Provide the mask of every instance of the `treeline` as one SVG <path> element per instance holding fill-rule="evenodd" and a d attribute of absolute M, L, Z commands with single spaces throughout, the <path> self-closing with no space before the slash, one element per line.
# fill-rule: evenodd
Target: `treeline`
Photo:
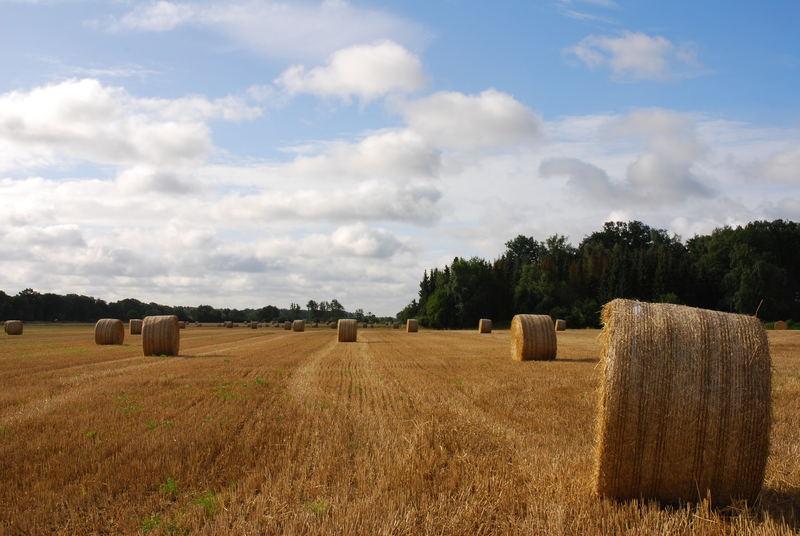
<path fill-rule="evenodd" d="M 600 231 L 590 234 L 575 248 L 563 236 L 555 235 L 542 242 L 521 235 L 507 242 L 505 252 L 492 263 L 480 258 L 465 259 L 456 257 L 450 265 L 424 273 L 418 297 L 398 313 L 398 319 L 417 318 L 422 325 L 435 328 L 474 328 L 480 318 L 491 318 L 502 324 L 518 313 L 538 313 L 566 319 L 570 327 L 598 327 L 600 307 L 614 298 L 629 298 L 647 301 L 676 303 L 737 313 L 754 314 L 767 321 L 800 319 L 800 224 L 781 220 L 753 222 L 743 227 L 715 229 L 710 235 L 696 236 L 685 242 L 661 229 L 654 229 L 641 222 L 607 222 Z"/>
<path fill-rule="evenodd" d="M 348 312 L 338 300 L 322 301 L 309 300 L 306 311 L 293 302 L 287 310 L 270 305 L 256 309 L 248 308 L 244 309 L 216 308 L 209 305 L 189 306 L 171 306 L 154 303 L 146 303 L 130 298 L 109 303 L 97 298 L 75 294 L 62 295 L 51 293 L 41 293 L 29 288 L 11 296 L 0 290 L 0 320 L 11 319 L 30 321 L 94 322 L 100 318 L 116 318 L 126 321 L 130 319 L 156 315 L 176 315 L 180 320 L 215 323 L 230 320 L 236 322 L 252 321 L 265 322 L 301 319 L 324 322 L 345 318 L 355 318 L 360 321 L 381 322 L 390 319 L 379 318 L 371 313 L 364 314 L 360 308 L 353 313 Z"/>

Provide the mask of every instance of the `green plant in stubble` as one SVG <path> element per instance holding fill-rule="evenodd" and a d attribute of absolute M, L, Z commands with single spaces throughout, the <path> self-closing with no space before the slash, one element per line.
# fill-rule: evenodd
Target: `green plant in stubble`
<path fill-rule="evenodd" d="M 317 517 L 322 517 L 326 515 L 329 509 L 329 504 L 323 499 L 319 498 L 314 501 L 308 501 L 304 503 L 304 507 L 311 513 Z"/>
<path fill-rule="evenodd" d="M 192 500 L 192 503 L 201 505 L 205 512 L 206 517 L 212 517 L 218 508 L 218 504 L 217 500 L 216 495 L 213 491 L 206 491 Z"/>
<path fill-rule="evenodd" d="M 174 499 L 176 498 L 179 492 L 179 488 L 177 483 L 172 477 L 168 476 L 165 482 L 159 485 L 159 493 L 160 493 Z"/>

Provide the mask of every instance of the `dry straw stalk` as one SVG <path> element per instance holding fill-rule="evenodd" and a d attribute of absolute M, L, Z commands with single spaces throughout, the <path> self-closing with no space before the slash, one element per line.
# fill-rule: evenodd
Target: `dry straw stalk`
<path fill-rule="evenodd" d="M 557 353 L 557 342 L 554 325 L 552 318 L 548 315 L 521 314 L 513 316 L 510 332 L 511 351 L 512 359 L 520 361 L 533 360 L 555 360 Z"/>
<path fill-rule="evenodd" d="M 492 319 L 480 319 L 478 326 L 478 333 L 492 333 Z"/>
<path fill-rule="evenodd" d="M 407 320 L 406 331 L 409 333 L 418 332 L 418 321 L 415 319 L 409 319 Z"/>
<path fill-rule="evenodd" d="M 172 315 L 162 315 L 145 317 L 142 328 L 142 337 L 143 351 L 144 355 L 178 355 L 180 346 L 180 336 L 178 320 L 176 316 Z"/>
<path fill-rule="evenodd" d="M 338 327 L 337 336 L 338 342 L 356 342 L 358 325 L 355 319 L 340 319 L 338 322 Z"/>
<path fill-rule="evenodd" d="M 23 335 L 23 322 L 19 320 L 7 320 L 4 324 L 4 330 L 6 334 L 11 335 Z"/>
<path fill-rule="evenodd" d="M 765 332 L 758 318 L 668 304 L 653 304 L 617 299 L 605 305 L 602 312 L 602 367 L 596 460 L 596 488 L 599 494 L 616 499 L 653 498 L 668 504 L 709 498 L 714 506 L 725 506 L 737 499 L 755 500 L 762 484 L 769 446 L 771 377 L 771 361 Z"/>
<path fill-rule="evenodd" d="M 101 319 L 96 322 L 94 333 L 94 337 L 96 345 L 118 345 L 123 344 L 125 331 L 122 321 L 118 319 Z"/>
<path fill-rule="evenodd" d="M 129 319 L 129 330 L 131 335 L 140 335 L 142 331 L 142 319 Z"/>

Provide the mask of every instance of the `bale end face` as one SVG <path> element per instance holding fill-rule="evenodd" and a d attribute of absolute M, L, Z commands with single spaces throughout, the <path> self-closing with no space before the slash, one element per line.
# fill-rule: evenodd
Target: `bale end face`
<path fill-rule="evenodd" d="M 4 330 L 6 334 L 11 335 L 23 335 L 23 322 L 19 320 L 7 320 L 4 324 Z"/>
<path fill-rule="evenodd" d="M 547 315 L 522 314 L 513 316 L 510 332 L 511 351 L 512 359 L 519 361 L 536 360 L 555 360 L 557 353 L 557 343 L 554 325 L 551 317 Z"/>
<path fill-rule="evenodd" d="M 145 317 L 142 328 L 142 337 L 143 351 L 144 355 L 178 355 L 180 346 L 180 331 L 179 322 L 176 316 L 172 315 L 155 316 Z"/>
<path fill-rule="evenodd" d="M 95 326 L 94 333 L 95 343 L 98 345 L 119 345 L 123 344 L 125 331 L 122 321 L 117 319 L 99 319 Z"/>
<path fill-rule="evenodd" d="M 355 319 L 340 319 L 338 322 L 338 327 L 337 338 L 338 342 L 357 342 L 357 331 L 358 327 Z"/>
<path fill-rule="evenodd" d="M 595 486 L 600 495 L 616 499 L 652 498 L 668 504 L 697 501 L 710 497 L 713 507 L 723 507 L 738 499 L 755 500 L 762 485 L 768 452 L 771 407 L 771 363 L 766 335 L 762 324 L 754 317 L 668 304 L 653 304 L 619 299 L 604 305 L 601 361 L 602 373 L 597 434 Z"/>
<path fill-rule="evenodd" d="M 418 321 L 415 319 L 408 319 L 407 322 L 406 329 L 407 333 L 413 333 L 418 332 Z"/>
<path fill-rule="evenodd" d="M 492 320 L 488 319 L 480 319 L 478 326 L 478 333 L 492 333 Z"/>

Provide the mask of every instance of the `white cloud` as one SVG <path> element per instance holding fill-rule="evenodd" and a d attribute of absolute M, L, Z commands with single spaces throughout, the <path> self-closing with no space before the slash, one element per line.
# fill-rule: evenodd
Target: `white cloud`
<path fill-rule="evenodd" d="M 477 95 L 467 95 L 456 92 L 441 92 L 407 103 L 402 111 L 410 129 L 432 142 L 441 146 L 463 149 L 481 146 L 497 146 L 530 143 L 538 140 L 541 134 L 541 121 L 533 112 L 508 94 L 490 88 Z"/>
<path fill-rule="evenodd" d="M 326 97 L 330 96 L 344 98 L 355 96 L 367 101 L 395 92 L 405 93 L 414 91 L 421 88 L 425 81 L 421 61 L 402 46 L 390 41 L 383 41 L 372 44 L 348 47 L 337 51 L 330 56 L 326 65 L 309 69 L 301 65 L 291 66 L 275 82 L 290 94 L 309 93 Z"/>
<path fill-rule="evenodd" d="M 269 57 L 319 59 L 324 58 L 332 52 L 352 45 L 386 39 L 402 43 L 420 44 L 428 39 L 428 33 L 421 25 L 385 11 L 356 7 L 342 0 L 282 2 L 266 0 L 241 0 L 230 2 L 189 3 L 158 0 L 135 8 L 121 17 L 107 21 L 93 21 L 94 25 L 113 31 L 127 30 L 156 32 L 172 30 L 186 24 L 212 29 L 238 45 Z"/>
<path fill-rule="evenodd" d="M 800 142 L 784 150 L 776 153 L 763 160 L 759 165 L 757 165 L 754 171 L 769 179 L 792 184 L 800 184 Z"/>
<path fill-rule="evenodd" d="M 241 99 L 229 97 L 212 101 L 202 97 L 192 96 L 181 99 L 157 99 L 132 97 L 123 88 L 105 86 L 95 79 L 80 79 L 34 88 L 28 91 L 14 91 L 0 95 L 0 170 L 18 167 L 48 165 L 64 161 L 87 161 L 98 164 L 129 165 L 147 163 L 153 165 L 170 166 L 199 161 L 207 155 L 212 147 L 210 132 L 205 120 L 216 118 L 232 120 L 253 118 L 260 113 L 260 109 L 247 106 Z"/>
<path fill-rule="evenodd" d="M 652 36 L 639 32 L 622 31 L 618 36 L 608 36 L 590 35 L 574 46 L 565 51 L 575 56 L 591 69 L 602 68 L 610 68 L 613 78 L 620 81 L 635 80 L 666 81 L 680 78 L 696 76 L 703 73 L 703 68 L 696 56 L 693 45 L 689 42 L 677 45 L 662 36 Z"/>

